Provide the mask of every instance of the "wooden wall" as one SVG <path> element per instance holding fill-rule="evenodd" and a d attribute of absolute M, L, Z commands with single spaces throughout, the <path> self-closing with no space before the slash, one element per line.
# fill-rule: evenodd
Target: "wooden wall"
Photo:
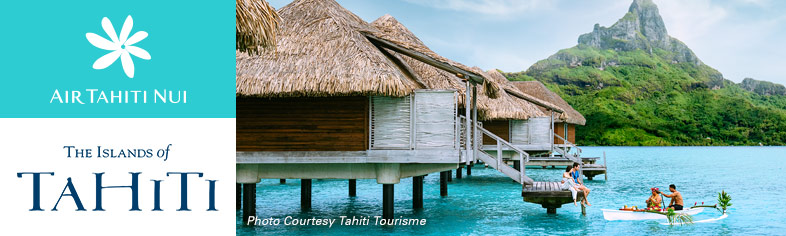
<path fill-rule="evenodd" d="M 568 133 L 566 138 L 565 135 L 565 127 L 566 123 L 555 123 L 554 132 L 556 134 L 561 136 L 566 139 L 570 142 L 574 144 L 576 144 L 575 139 L 575 125 L 573 124 L 567 124 L 567 131 Z M 556 137 L 554 139 L 554 144 L 563 144 L 563 141 Z"/>
<path fill-rule="evenodd" d="M 500 137 L 509 142 L 510 141 L 509 126 L 509 120 L 494 120 L 492 121 L 483 121 L 483 128 Z M 483 134 L 483 145 L 496 145 L 496 141 L 493 139 Z"/>
<path fill-rule="evenodd" d="M 362 151 L 368 148 L 368 97 L 334 97 L 312 98 L 257 98 L 238 97 L 237 104 L 236 151 Z"/>
<path fill-rule="evenodd" d="M 564 138 L 565 138 L 565 123 L 554 123 L 554 133 Z M 562 140 L 555 136 L 554 139 L 554 144 L 563 144 L 564 142 Z"/>

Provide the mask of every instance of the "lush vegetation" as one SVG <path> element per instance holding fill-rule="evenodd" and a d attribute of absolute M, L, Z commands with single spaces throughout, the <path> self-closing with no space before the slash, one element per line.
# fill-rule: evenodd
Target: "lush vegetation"
<path fill-rule="evenodd" d="M 557 93 L 587 118 L 587 126 L 577 126 L 577 142 L 582 145 L 624 145 L 629 146 L 648 145 L 760 145 L 786 145 L 786 95 L 764 95 L 748 91 L 739 85 L 724 79 L 718 71 L 702 63 L 677 62 L 668 58 L 673 58 L 673 52 L 657 49 L 650 52 L 639 49 L 632 51 L 605 50 L 583 45 L 563 50 L 548 58 L 538 62 L 525 72 L 506 74 L 510 80 L 538 80 Z"/>

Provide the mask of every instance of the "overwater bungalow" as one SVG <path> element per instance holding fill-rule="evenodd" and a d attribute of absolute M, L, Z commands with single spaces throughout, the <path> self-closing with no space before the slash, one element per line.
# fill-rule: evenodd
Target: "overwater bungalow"
<path fill-rule="evenodd" d="M 476 91 L 475 101 L 478 113 L 461 115 L 480 122 L 473 129 L 476 142 L 470 145 L 472 150 L 463 152 L 467 158 L 462 159 L 467 164 L 480 160 L 504 173 L 519 183 L 531 183 L 531 181 L 521 169 L 517 161 L 529 155 L 510 143 L 509 127 L 506 122 L 503 130 L 495 125 L 509 120 L 524 121 L 534 117 L 541 117 L 546 116 L 535 103 L 554 108 L 555 106 L 519 92 L 497 71 L 487 73 L 477 68 L 471 68 L 502 87 L 496 99 L 492 98 L 482 89 Z M 393 17 L 389 15 L 385 15 L 371 23 L 380 31 L 379 37 L 404 44 L 425 53 L 439 57 L 432 51 L 410 31 Z M 403 55 L 396 55 L 401 57 L 407 64 L 411 65 L 415 75 L 431 86 L 443 89 L 455 89 L 459 92 L 459 96 L 463 98 L 466 91 L 459 78 L 448 73 L 442 73 L 437 68 L 422 63 Z M 488 153 L 481 153 L 481 141 L 495 147 Z M 514 155 L 516 162 L 512 168 L 506 164 L 504 159 L 511 159 Z M 459 99 L 459 110 L 466 111 L 464 99 Z M 504 148 L 506 155 L 496 155 L 497 147 Z M 547 137 L 550 131 L 547 123 L 542 135 Z M 439 84 L 428 82 L 429 79 L 448 83 Z M 456 172 L 456 177 L 461 178 L 461 167 Z M 467 166 L 467 174 L 471 174 L 471 169 Z M 479 85 L 481 89 L 485 85 Z"/>
<path fill-rule="evenodd" d="M 507 141 L 511 143 L 517 148 L 525 151 L 532 155 L 551 152 L 553 141 L 551 135 L 553 127 L 551 119 L 557 111 L 556 116 L 561 115 L 562 109 L 548 102 L 532 96 L 519 90 L 510 82 L 498 70 L 491 70 L 486 73 L 491 79 L 500 83 L 504 90 L 511 95 L 511 98 L 525 104 L 518 106 L 527 108 L 528 113 L 526 117 L 499 117 L 495 119 L 491 119 L 483 122 L 483 127 L 488 130 L 498 135 Z M 497 148 L 495 143 L 488 138 L 484 138 L 482 149 L 487 151 L 493 154 Z M 512 160 L 519 161 L 508 149 L 502 148 L 503 155 Z"/>
<path fill-rule="evenodd" d="M 301 208 L 308 211 L 311 206 L 311 179 L 349 179 L 349 196 L 354 195 L 354 179 L 375 179 L 383 188 L 383 218 L 393 218 L 393 187 L 402 178 L 413 177 L 413 208 L 422 207 L 423 175 L 455 169 L 463 162 L 460 150 L 468 150 L 470 140 L 460 140 L 471 125 L 465 121 L 463 131 L 458 112 L 458 91 L 463 83 L 465 92 L 482 84 L 482 92 L 491 97 L 499 96 L 497 87 L 475 70 L 402 43 L 380 38 L 381 32 L 332 0 L 297 0 L 276 11 L 280 19 L 275 49 L 261 48 L 258 53 L 237 52 L 236 79 L 237 106 L 236 157 L 237 183 L 241 185 L 243 220 L 255 215 L 256 185 L 261 179 L 301 179 Z M 403 61 L 402 56 L 439 69 L 436 73 L 456 80 L 444 80 L 438 76 L 419 77 L 413 70 L 424 65 Z M 464 104 L 469 104 L 472 95 L 463 97 Z"/>
<path fill-rule="evenodd" d="M 576 144 L 575 129 L 575 125 L 585 125 L 586 119 L 577 111 L 558 95 L 551 91 L 540 82 L 538 81 L 518 81 L 510 83 L 523 92 L 538 98 L 542 100 L 547 101 L 558 106 L 565 112 L 561 115 L 554 118 L 554 129 L 553 127 L 554 138 L 552 143 L 561 147 L 570 148 L 571 144 Z"/>

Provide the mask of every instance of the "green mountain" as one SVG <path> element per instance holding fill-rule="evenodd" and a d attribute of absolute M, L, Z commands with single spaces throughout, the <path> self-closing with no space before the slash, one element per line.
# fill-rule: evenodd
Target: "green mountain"
<path fill-rule="evenodd" d="M 560 95 L 587 118 L 587 125 L 577 127 L 577 140 L 580 145 L 760 145 L 786 145 L 786 99 L 782 85 L 752 80 L 746 80 L 739 84 L 726 80 L 720 72 L 705 64 L 683 43 L 668 34 L 657 7 L 651 0 L 634 0 L 628 11 L 620 20 L 610 27 L 603 27 L 596 24 L 593 31 L 579 37 L 577 46 L 562 50 L 551 56 L 534 64 L 527 71 L 506 74 L 510 80 L 538 80 Z"/>

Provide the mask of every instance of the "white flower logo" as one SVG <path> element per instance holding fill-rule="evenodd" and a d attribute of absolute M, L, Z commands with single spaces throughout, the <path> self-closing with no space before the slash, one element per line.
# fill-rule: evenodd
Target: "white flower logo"
<path fill-rule="evenodd" d="M 132 45 L 146 38 L 149 34 L 144 31 L 137 32 L 129 38 L 133 23 L 132 17 L 129 15 L 125 21 L 118 37 L 110 20 L 106 16 L 102 20 L 102 27 L 112 41 L 110 41 L 94 33 L 87 33 L 86 38 L 92 45 L 98 48 L 113 51 L 95 60 L 92 67 L 95 69 L 104 69 L 112 64 L 120 57 L 125 74 L 130 78 L 134 78 L 134 66 L 131 55 L 147 60 L 151 59 L 150 54 L 143 49 Z"/>

